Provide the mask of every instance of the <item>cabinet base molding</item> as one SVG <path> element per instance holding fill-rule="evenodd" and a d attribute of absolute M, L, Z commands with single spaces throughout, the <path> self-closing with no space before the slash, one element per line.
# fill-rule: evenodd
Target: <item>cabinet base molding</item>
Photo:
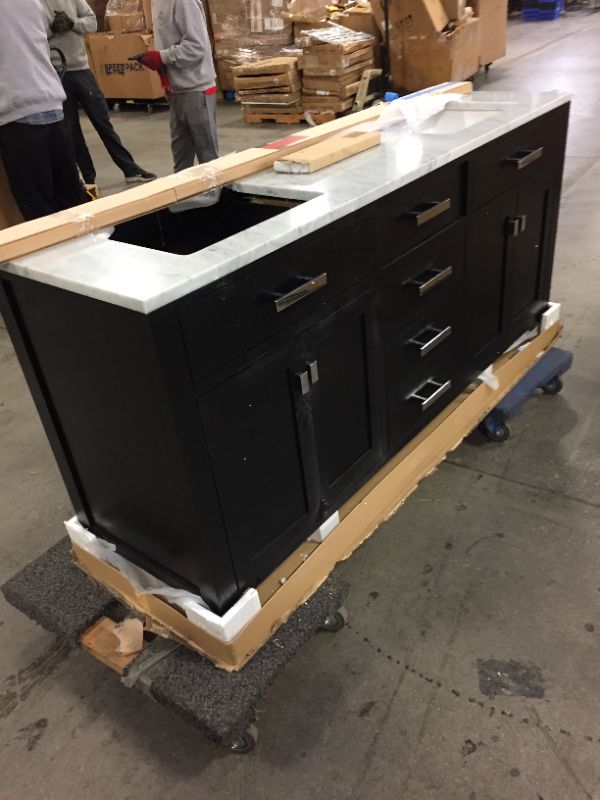
<path fill-rule="evenodd" d="M 263 607 L 231 641 L 223 642 L 196 626 L 181 612 L 158 597 L 139 594 L 122 573 L 76 544 L 72 546 L 75 563 L 85 572 L 137 611 L 145 615 L 147 629 L 164 637 L 176 640 L 207 657 L 220 668 L 230 672 L 241 669 L 298 607 L 314 594 L 339 562 L 345 560 L 387 520 L 397 511 L 424 478 L 431 474 L 549 349 L 560 334 L 561 324 L 557 321 L 522 348 L 502 355 L 493 366 L 499 385 L 496 391 L 486 384 L 473 385 L 456 399 L 353 496 L 339 511 L 340 523 L 320 542 L 306 541 L 257 588 Z"/>

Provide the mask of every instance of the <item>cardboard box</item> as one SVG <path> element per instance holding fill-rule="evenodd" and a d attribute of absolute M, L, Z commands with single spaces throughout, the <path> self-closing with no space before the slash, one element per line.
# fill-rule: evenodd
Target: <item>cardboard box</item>
<path fill-rule="evenodd" d="M 152 0 L 142 0 L 143 12 L 144 15 L 145 29 L 148 32 L 153 32 L 152 4 Z"/>
<path fill-rule="evenodd" d="M 7 228 L 13 225 L 23 222 L 23 218 L 17 206 L 12 194 L 11 190 L 1 158 L 0 159 L 0 230 Z"/>
<path fill-rule="evenodd" d="M 441 0 L 395 0 L 390 5 L 390 38 L 401 37 L 407 34 L 427 34 L 431 35 L 442 32 L 449 22 L 449 18 L 443 7 Z M 384 32 L 384 13 L 379 2 L 373 2 L 372 9 L 380 29 Z"/>
<path fill-rule="evenodd" d="M 381 45 L 383 41 L 382 32 L 370 7 L 357 7 L 332 15 L 332 21 L 350 29 L 359 32 L 368 33 L 374 37 L 374 50 L 375 66 L 380 68 L 382 62 Z M 380 0 L 374 0 L 377 4 Z"/>
<path fill-rule="evenodd" d="M 445 11 L 451 21 L 461 20 L 465 13 L 465 9 L 467 4 L 466 0 L 441 0 Z"/>
<path fill-rule="evenodd" d="M 120 34 L 103 33 L 88 35 L 86 38 L 91 68 L 105 97 L 113 99 L 140 100 L 159 99 L 165 95 L 157 73 L 147 69 L 137 61 L 128 61 L 130 57 L 155 48 L 152 34 L 138 33 L 126 33 Z"/>
<path fill-rule="evenodd" d="M 469 78 L 477 73 L 480 63 L 480 24 L 478 18 L 473 18 L 460 25 L 452 34 L 437 36 L 408 36 L 402 40 L 402 56 L 401 67 L 402 73 L 400 81 L 402 88 L 414 91 L 446 81 L 459 81 Z"/>
<path fill-rule="evenodd" d="M 107 15 L 105 19 L 108 25 L 110 32 L 117 33 L 141 32 L 145 30 L 145 22 L 144 13 L 140 11 L 138 12 L 113 14 Z"/>
<path fill-rule="evenodd" d="M 251 46 L 257 44 L 285 45 L 292 43 L 293 29 L 291 21 L 282 17 L 285 7 L 284 0 L 210 0 L 210 18 L 215 42 L 224 40 L 237 41 L 241 47 Z"/>
<path fill-rule="evenodd" d="M 507 0 L 475 0 L 473 5 L 476 16 L 480 19 L 481 39 L 480 65 L 485 66 L 492 63 L 505 55 L 506 51 L 507 20 L 508 8 Z"/>

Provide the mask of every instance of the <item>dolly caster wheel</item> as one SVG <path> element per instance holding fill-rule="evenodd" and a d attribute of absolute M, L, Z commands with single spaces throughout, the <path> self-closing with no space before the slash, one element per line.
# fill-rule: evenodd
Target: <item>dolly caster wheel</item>
<path fill-rule="evenodd" d="M 482 431 L 489 440 L 495 442 L 505 442 L 510 436 L 510 430 L 506 424 L 502 423 L 499 423 L 492 426 L 485 424 L 482 427 Z"/>
<path fill-rule="evenodd" d="M 347 611 L 343 606 L 341 608 L 326 618 L 321 625 L 318 630 L 324 632 L 335 633 L 343 629 L 347 623 L 348 617 Z"/>
<path fill-rule="evenodd" d="M 551 395 L 556 395 L 562 391 L 563 385 L 562 381 L 559 376 L 552 380 L 546 384 L 541 387 L 544 394 Z"/>
<path fill-rule="evenodd" d="M 258 738 L 258 729 L 253 723 L 242 736 L 230 746 L 230 751 L 235 754 L 242 755 L 248 754 L 254 750 L 256 746 Z"/>

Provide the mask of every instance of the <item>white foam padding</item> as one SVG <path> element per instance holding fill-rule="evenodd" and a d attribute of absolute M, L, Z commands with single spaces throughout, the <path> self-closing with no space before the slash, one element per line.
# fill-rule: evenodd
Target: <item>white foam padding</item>
<path fill-rule="evenodd" d="M 319 543 L 323 542 L 340 523 L 340 519 L 339 512 L 336 511 L 333 515 L 331 515 L 309 539 L 309 541 L 314 541 Z"/>
<path fill-rule="evenodd" d="M 156 595 L 180 608 L 189 620 L 200 629 L 225 643 L 232 641 L 238 634 L 261 610 L 261 602 L 257 591 L 253 588 L 247 589 L 239 599 L 224 615 L 220 616 L 211 611 L 201 597 L 185 590 L 174 588 L 162 583 L 159 579 L 142 569 L 134 565 L 118 553 L 114 545 L 99 538 L 82 526 L 75 516 L 64 524 L 72 542 L 116 569 L 128 579 L 134 589 L 140 593 Z"/>

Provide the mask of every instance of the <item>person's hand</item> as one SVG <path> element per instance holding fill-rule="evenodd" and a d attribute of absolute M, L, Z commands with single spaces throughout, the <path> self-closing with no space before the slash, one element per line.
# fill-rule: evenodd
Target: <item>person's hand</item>
<path fill-rule="evenodd" d="M 142 55 L 141 59 L 141 63 L 146 67 L 157 72 L 160 71 L 163 66 L 162 58 L 159 51 L 151 50 Z"/>
<path fill-rule="evenodd" d="M 52 32 L 56 34 L 68 32 L 74 28 L 74 20 L 68 16 L 64 11 L 55 11 L 54 19 L 50 26 Z"/>

